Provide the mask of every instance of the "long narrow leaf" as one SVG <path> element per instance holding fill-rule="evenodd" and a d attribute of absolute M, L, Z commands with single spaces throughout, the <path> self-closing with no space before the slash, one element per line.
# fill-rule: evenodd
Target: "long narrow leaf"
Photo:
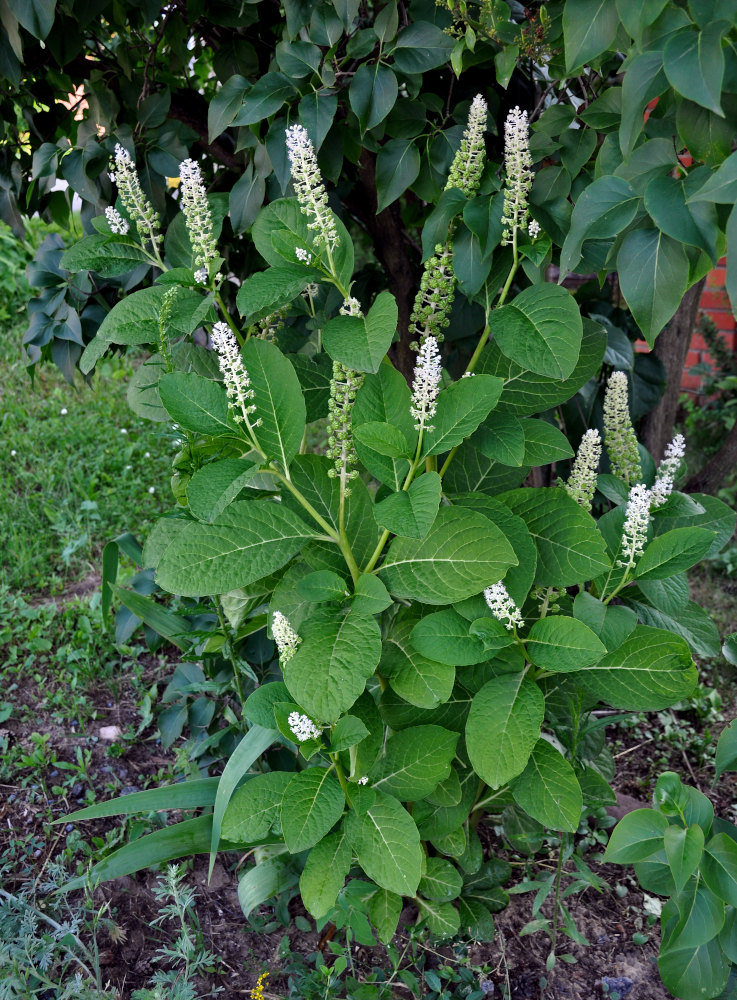
<path fill-rule="evenodd" d="M 190 643 L 186 638 L 187 633 L 193 629 L 191 623 L 186 619 L 169 611 L 149 598 L 130 590 L 114 585 L 110 588 L 114 593 L 129 610 L 157 633 L 181 650 L 189 649 Z"/>
<path fill-rule="evenodd" d="M 212 832 L 212 816 L 207 815 L 185 821 L 144 836 L 126 845 L 96 864 L 88 875 L 79 876 L 62 887 L 59 892 L 67 892 L 84 887 L 90 879 L 93 884 L 125 876 L 145 868 L 199 853 L 207 853 L 210 848 Z"/>
<path fill-rule="evenodd" d="M 279 736 L 278 731 L 254 725 L 243 738 L 230 758 L 220 778 L 215 801 L 212 827 L 208 878 L 211 877 L 219 841 L 223 816 L 235 788 L 254 762 Z"/>
<path fill-rule="evenodd" d="M 54 823 L 76 822 L 120 815 L 124 816 L 142 812 L 166 810 L 183 810 L 214 805 L 220 778 L 214 777 L 188 781 L 134 793 L 89 806 L 54 821 Z"/>
<path fill-rule="evenodd" d="M 107 630 L 107 617 L 111 608 L 112 596 L 112 586 L 116 583 L 119 560 L 119 556 L 121 551 L 135 563 L 141 566 L 143 559 L 141 545 L 130 532 L 125 532 L 108 542 L 103 550 L 102 561 L 101 602 L 103 626 Z"/>

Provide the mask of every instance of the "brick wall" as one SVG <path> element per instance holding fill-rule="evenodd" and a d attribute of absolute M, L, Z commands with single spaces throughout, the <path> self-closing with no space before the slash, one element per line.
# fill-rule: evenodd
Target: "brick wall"
<path fill-rule="evenodd" d="M 708 274 L 705 286 L 700 303 L 700 312 L 708 314 L 725 340 L 728 348 L 733 351 L 737 351 L 737 327 L 725 286 L 726 258 L 722 258 L 715 269 Z M 696 396 L 701 388 L 701 377 L 690 373 L 691 368 L 701 363 L 712 364 L 707 345 L 700 333 L 696 333 L 693 338 L 687 356 L 681 383 L 682 390 Z M 634 345 L 637 352 L 649 352 L 649 346 L 641 339 Z"/>

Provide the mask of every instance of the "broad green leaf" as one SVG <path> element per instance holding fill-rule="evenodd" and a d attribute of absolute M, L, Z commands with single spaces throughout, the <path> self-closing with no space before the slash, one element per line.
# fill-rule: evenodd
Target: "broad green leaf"
<path fill-rule="evenodd" d="M 516 641 L 511 631 L 495 618 L 485 616 L 471 621 L 469 631 L 471 636 L 478 637 L 484 647 L 486 657 L 490 658 L 510 646 Z"/>
<path fill-rule="evenodd" d="M 690 601 L 680 609 L 669 614 L 653 608 L 634 600 L 628 599 L 627 603 L 632 609 L 643 624 L 666 630 L 685 639 L 694 655 L 708 659 L 719 655 L 720 643 L 718 630 L 709 615 L 698 605 Z"/>
<path fill-rule="evenodd" d="M 661 50 L 640 53 L 629 62 L 628 71 L 623 75 L 622 86 L 622 119 L 619 134 L 619 139 L 622 155 L 628 157 L 644 127 L 643 115 L 647 104 L 667 88 L 667 80 L 663 71 L 663 55 Z"/>
<path fill-rule="evenodd" d="M 516 803 L 529 815 L 549 829 L 575 833 L 578 827 L 583 806 L 582 792 L 572 766 L 546 739 L 539 739 L 534 746 L 528 763 L 521 775 L 512 782 L 512 793 Z"/>
<path fill-rule="evenodd" d="M 402 899 L 400 895 L 385 889 L 380 889 L 370 898 L 368 914 L 370 920 L 377 932 L 379 939 L 383 944 L 388 945 L 396 931 L 402 908 Z"/>
<path fill-rule="evenodd" d="M 688 646 L 683 639 L 662 630 L 639 625 L 618 648 L 609 653 L 595 664 L 580 671 L 577 678 L 592 695 L 614 707 L 639 711 L 649 711 L 665 708 L 690 695 L 697 681 L 697 675 Z"/>
<path fill-rule="evenodd" d="M 9 0 L 8 6 L 19 22 L 34 38 L 42 40 L 47 37 L 53 25 L 56 12 L 56 3 L 52 0 Z M 6 21 L 4 23 L 4 30 L 8 30 Z"/>
<path fill-rule="evenodd" d="M 729 979 L 730 966 L 716 937 L 706 943 L 695 948 L 688 946 L 682 949 L 675 948 L 671 950 L 661 952 L 658 959 L 658 969 L 662 980 L 667 989 L 675 996 L 686 997 L 718 997 Z"/>
<path fill-rule="evenodd" d="M 478 900 L 462 897 L 458 901 L 458 906 L 460 922 L 460 928 L 464 937 L 468 935 L 473 941 L 488 942 L 493 941 L 495 929 L 493 918 L 487 906 Z"/>
<path fill-rule="evenodd" d="M 518 605 L 522 607 L 532 585 L 536 569 L 537 557 L 537 550 L 524 521 L 512 513 L 506 505 L 492 498 L 476 493 L 459 494 L 453 498 L 454 505 L 465 507 L 478 512 L 489 519 L 500 529 L 512 546 L 519 561 L 517 566 L 511 566 L 504 577 L 504 583 L 509 593 Z M 465 617 L 471 616 L 471 621 L 479 615 L 479 606 L 478 599 L 473 611 L 468 613 L 462 609 L 458 608 Z M 486 608 L 481 608 L 481 615 L 486 616 Z"/>
<path fill-rule="evenodd" d="M 715 226 L 712 239 L 707 239 L 703 224 L 700 226 L 686 203 L 686 188 L 684 182 L 667 177 L 656 177 L 649 184 L 645 192 L 644 204 L 657 227 L 676 241 L 694 246 L 708 254 L 716 263 Z M 694 211 L 698 211 L 697 206 L 704 207 L 695 202 Z"/>
<path fill-rule="evenodd" d="M 296 590 L 300 597 L 309 602 L 320 603 L 326 601 L 341 601 L 346 597 L 347 589 L 345 580 L 333 572 L 325 570 L 311 573 L 303 577 L 296 582 Z"/>
<path fill-rule="evenodd" d="M 186 651 L 192 649 L 193 641 L 187 635 L 193 628 L 191 621 L 177 614 L 138 592 L 113 585 L 112 592 L 130 612 L 161 636 L 181 650 Z"/>
<path fill-rule="evenodd" d="M 219 781 L 213 812 L 209 851 L 210 855 L 208 875 L 211 876 L 220 839 L 223 819 L 232 796 L 238 785 L 253 765 L 278 737 L 278 732 L 274 729 L 253 725 L 243 737 L 229 757 Z"/>
<path fill-rule="evenodd" d="M 690 568 L 702 559 L 711 547 L 715 533 L 705 528 L 685 527 L 674 529 L 658 536 L 648 543 L 642 556 L 637 564 L 635 573 L 638 580 L 662 580 Z"/>
<path fill-rule="evenodd" d="M 244 707 L 244 715 L 251 723 L 256 724 L 265 728 L 274 729 L 276 725 L 274 711 L 274 707 L 276 703 L 289 701 L 290 696 L 286 686 L 280 681 L 271 681 L 258 687 L 246 700 Z"/>
<path fill-rule="evenodd" d="M 460 289 L 466 297 L 471 298 L 478 293 L 490 273 L 491 265 L 491 256 L 485 254 L 479 237 L 468 229 L 465 224 L 461 224 L 453 239 L 453 255 L 452 260 L 453 270 Z"/>
<path fill-rule="evenodd" d="M 337 778 L 332 772 L 332 768 L 312 767 L 292 776 L 283 793 L 281 804 L 281 825 L 286 845 L 291 853 L 295 854 L 312 847 L 324 837 L 341 817 L 345 804 L 345 798 Z"/>
<path fill-rule="evenodd" d="M 502 389 L 502 380 L 486 375 L 478 375 L 471 378 L 461 379 L 439 393 L 437 403 L 437 410 L 432 422 L 433 430 L 425 430 L 423 448 L 423 455 L 439 455 L 458 445 L 475 430 L 498 402 Z"/>
<path fill-rule="evenodd" d="M 378 758 L 369 774 L 370 787 L 389 793 L 404 801 L 416 801 L 433 791 L 435 787 L 449 776 L 451 762 L 454 758 L 459 735 L 437 726 L 417 726 L 397 733 L 386 742 L 383 754 Z"/>
<path fill-rule="evenodd" d="M 337 95 L 316 91 L 302 97 L 299 103 L 299 117 L 311 138 L 315 150 L 319 151 L 333 123 L 338 104 Z"/>
<path fill-rule="evenodd" d="M 662 849 L 665 832 L 668 827 L 668 820 L 663 814 L 651 809 L 637 809 L 625 815 L 613 830 L 603 857 L 604 862 L 618 864 L 632 864 L 649 858 Z"/>
<path fill-rule="evenodd" d="M 556 285 L 545 283 L 525 288 L 511 303 L 494 312 L 494 339 L 500 350 L 509 358 L 524 368 L 537 374 L 557 379 L 567 379 L 573 372 L 579 357 L 582 337 L 582 323 L 578 307 L 568 291 Z"/>
<path fill-rule="evenodd" d="M 248 585 L 268 575 L 287 563 L 315 533 L 289 509 L 268 501 L 239 501 L 231 504 L 213 524 L 193 522 L 178 531 L 162 555 L 157 568 L 157 581 L 163 590 L 183 596 L 200 596 L 225 593 Z"/>
<path fill-rule="evenodd" d="M 412 74 L 422 73 L 441 66 L 448 61 L 454 44 L 452 39 L 437 25 L 425 20 L 418 20 L 402 29 L 397 38 L 393 53 L 396 67 L 403 73 Z"/>
<path fill-rule="evenodd" d="M 490 658 L 483 641 L 475 635 L 470 634 L 468 621 L 453 609 L 446 609 L 422 618 L 414 627 L 411 634 L 412 645 L 424 656 L 454 666 L 471 665 Z"/>
<path fill-rule="evenodd" d="M 536 414 L 570 399 L 600 368 L 607 344 L 606 334 L 603 327 L 587 318 L 583 322 L 583 338 L 577 364 L 572 375 L 567 380 L 558 380 L 535 374 L 504 356 L 494 341 L 483 350 L 476 370 L 504 378 L 504 387 L 497 407 L 499 411 L 506 411 L 522 416 Z"/>
<path fill-rule="evenodd" d="M 538 685 L 520 673 L 499 675 L 486 683 L 474 697 L 466 726 L 466 743 L 468 755 L 475 772 L 494 790 L 523 772 L 534 746 L 539 738 L 544 712 L 544 698 Z"/>
<path fill-rule="evenodd" d="M 314 918 L 318 920 L 326 916 L 335 904 L 338 894 L 343 887 L 350 868 L 351 858 L 351 849 L 344 831 L 339 830 L 334 833 L 329 834 L 312 848 L 305 864 L 299 883 L 302 900 L 306 908 Z"/>
<path fill-rule="evenodd" d="M 223 815 L 222 826 L 222 836 L 231 842 L 249 844 L 260 840 L 267 836 L 273 823 L 279 818 L 279 812 L 284 792 L 293 776 L 290 772 L 276 772 L 257 774 L 234 792 Z"/>
<path fill-rule="evenodd" d="M 90 270 L 107 277 L 124 274 L 143 263 L 150 264 L 150 259 L 138 245 L 122 236 L 114 236 L 99 234 L 94 234 L 85 237 L 65 252 L 59 265 L 69 271 Z"/>
<path fill-rule="evenodd" d="M 349 811 L 345 821 L 346 833 L 361 866 L 368 877 L 381 887 L 399 895 L 415 896 L 420 879 L 423 857 L 417 828 L 412 818 L 393 796 L 377 791 L 374 802 L 366 811 L 359 814 L 353 809 Z"/>
<path fill-rule="evenodd" d="M 397 597 L 418 600 L 428 604 L 448 604 L 478 593 L 491 582 L 502 579 L 510 566 L 517 564 L 517 558 L 502 532 L 481 515 L 461 508 L 441 508 L 432 527 L 423 540 L 396 537 L 391 544 L 379 575 L 391 593 Z"/>
<path fill-rule="evenodd" d="M 351 715 L 342 717 L 333 730 L 330 737 L 330 752 L 340 752 L 356 745 L 369 736 L 369 731 L 366 726 L 358 717 Z"/>
<path fill-rule="evenodd" d="M 700 189 L 690 195 L 688 202 L 707 201 L 726 204 L 733 204 L 737 198 L 737 152 L 734 152 L 725 160 Z"/>
<path fill-rule="evenodd" d="M 614 41 L 619 23 L 616 5 L 608 0 L 567 0 L 563 10 L 563 30 L 565 42 L 565 54 L 566 68 L 569 73 L 590 62 L 607 50 Z"/>
<path fill-rule="evenodd" d="M 187 484 L 187 498 L 190 509 L 197 519 L 212 523 L 238 495 L 258 469 L 258 465 L 250 461 L 242 459 L 222 459 L 206 465 L 197 470 Z"/>
<path fill-rule="evenodd" d="M 139 345 L 144 344 L 159 344 L 159 315 L 166 288 L 159 284 L 129 294 L 119 301 L 104 318 L 98 329 L 94 339 L 88 344 L 80 360 L 80 369 L 85 375 L 90 372 L 109 344 Z M 196 309 L 204 301 L 201 293 L 190 289 L 181 289 L 174 302 L 169 321 L 170 332 L 189 334 L 192 329 L 192 318 Z"/>
<path fill-rule="evenodd" d="M 439 938 L 444 939 L 455 937 L 460 927 L 460 918 L 458 910 L 450 903 L 439 902 L 428 900 L 418 896 L 416 900 L 420 916 L 426 920 L 428 932 Z"/>
<path fill-rule="evenodd" d="M 675 615 L 689 604 L 689 589 L 687 575 L 683 573 L 660 580 L 649 580 L 639 581 L 637 587 L 646 601 L 658 610 L 669 615 Z"/>
<path fill-rule="evenodd" d="M 402 699 L 419 708 L 432 709 L 449 698 L 453 689 L 455 674 L 454 666 L 431 660 L 417 651 L 411 639 L 414 620 L 402 619 L 395 624 L 384 642 L 379 669 L 379 673 L 388 680 L 391 687 Z"/>
<path fill-rule="evenodd" d="M 275 459 L 285 472 L 299 450 L 305 428 L 306 416 L 305 405 L 298 377 L 292 365 L 275 344 L 256 338 L 251 338 L 243 347 L 241 354 L 250 378 L 253 395 L 251 402 L 255 406 L 254 419 L 261 421 L 255 433 L 258 441 L 268 458 Z"/>
<path fill-rule="evenodd" d="M 535 581 L 540 586 L 568 587 L 583 580 L 594 578 L 609 569 L 604 543 L 591 517 L 560 488 L 540 488 L 535 490 L 523 489 L 503 494 L 499 498 L 510 510 L 524 521 L 537 548 L 538 557 Z"/>
<path fill-rule="evenodd" d="M 524 465 L 537 466 L 544 465 L 573 457 L 574 452 L 565 436 L 557 427 L 543 419 L 522 419 L 521 423 L 523 427 L 525 440 Z"/>
<path fill-rule="evenodd" d="M 485 456 L 504 465 L 521 467 L 524 463 L 525 455 L 525 436 L 524 427 L 520 419 L 510 413 L 500 412 L 492 415 L 474 434 L 471 440 L 472 445 Z"/>
<path fill-rule="evenodd" d="M 722 38 L 728 25 L 717 21 L 709 24 L 701 31 L 694 28 L 677 32 L 669 38 L 663 51 L 664 72 L 670 84 L 678 93 L 721 116 L 724 115 L 720 101 L 724 71 L 724 56 L 722 48 Z"/>
<path fill-rule="evenodd" d="M 380 212 L 390 205 L 412 185 L 420 172 L 421 160 L 419 151 L 413 139 L 398 139 L 391 139 L 379 148 L 376 160 L 377 211 Z"/>
<path fill-rule="evenodd" d="M 418 892 L 426 898 L 442 902 L 449 902 L 456 898 L 460 895 L 463 885 L 463 881 L 459 872 L 452 863 L 442 858 L 434 857 L 429 857 L 426 862 L 425 872 L 420 881 Z"/>
<path fill-rule="evenodd" d="M 392 599 L 383 583 L 375 576 L 368 574 L 363 574 L 356 583 L 352 606 L 359 613 L 369 615 L 377 614 L 389 607 L 392 603 Z"/>
<path fill-rule="evenodd" d="M 737 633 L 732 633 L 726 637 L 722 646 L 722 654 L 727 661 L 733 665 L 737 665 Z"/>
<path fill-rule="evenodd" d="M 732 721 L 725 728 L 720 735 L 718 740 L 715 761 L 716 774 L 714 779 L 716 782 L 723 773 L 737 770 L 737 721 Z"/>
<path fill-rule="evenodd" d="M 128 383 L 126 394 L 126 400 L 132 411 L 143 418 L 157 422 L 170 422 L 170 417 L 161 403 L 158 391 L 158 382 L 160 377 L 166 370 L 166 364 L 163 358 L 158 354 L 154 354 L 139 365 L 135 370 Z"/>
<path fill-rule="evenodd" d="M 545 670 L 557 673 L 575 671 L 594 663 L 606 654 L 605 646 L 593 631 L 579 620 L 562 615 L 552 615 L 533 623 L 527 642 L 528 655 L 535 665 Z"/>
<path fill-rule="evenodd" d="M 364 689 L 366 682 L 379 663 L 381 655 L 381 637 L 378 623 L 371 617 L 351 611 L 346 615 L 337 610 L 321 608 L 314 612 L 301 628 L 302 642 L 295 655 L 283 668 L 285 683 L 296 702 L 302 706 L 309 715 L 324 722 L 337 721 L 343 713 L 349 710 Z"/>
<path fill-rule="evenodd" d="M 76 822 L 121 815 L 126 816 L 141 812 L 152 812 L 162 810 L 185 810 L 211 806 L 215 800 L 219 777 L 180 781 L 171 785 L 165 785 L 139 792 L 135 792 L 86 807 L 52 821 L 52 825 L 56 823 Z"/>
<path fill-rule="evenodd" d="M 706 884 L 717 896 L 733 906 L 737 906 L 737 844 L 727 833 L 718 833 L 708 841 L 704 849 L 704 854 L 700 867 L 701 873 Z"/>
<path fill-rule="evenodd" d="M 357 395 L 353 410 L 353 423 L 354 429 L 367 422 L 383 422 L 395 426 L 409 442 L 416 440 L 413 419 L 410 414 L 411 398 L 410 390 L 403 376 L 389 363 L 381 365 L 376 375 L 367 375 Z M 403 458 L 395 459 L 386 457 L 363 444 L 358 436 L 355 440 L 356 451 L 361 462 L 374 477 L 395 491 L 401 490 L 409 468 L 409 461 Z"/>
<path fill-rule="evenodd" d="M 376 373 L 396 333 L 398 312 L 395 298 L 389 291 L 381 291 L 365 316 L 338 316 L 328 321 L 323 330 L 323 347 L 332 359 L 356 371 Z"/>
<path fill-rule="evenodd" d="M 733 534 L 737 520 L 737 513 L 722 501 L 715 497 L 703 494 L 692 494 L 689 498 L 703 508 L 703 512 L 694 511 L 690 513 L 683 514 L 679 513 L 674 516 L 657 515 L 654 520 L 655 533 L 660 534 L 673 528 L 687 526 L 705 527 L 716 532 L 716 536 L 706 558 L 710 558 L 717 554 L 727 543 Z M 667 511 L 667 506 L 662 509 Z"/>
<path fill-rule="evenodd" d="M 175 372 L 163 373 L 159 380 L 159 395 L 162 403 L 173 421 L 194 432 L 213 436 L 221 434 L 236 434 L 236 427 L 229 415 L 228 401 L 224 386 L 220 383 L 204 377 L 193 372 Z"/>
<path fill-rule="evenodd" d="M 330 393 L 330 383 L 332 376 L 332 363 L 326 354 L 320 354 L 310 359 L 306 355 L 290 354 L 289 358 L 296 372 L 301 385 L 306 408 L 306 418 L 309 423 L 327 416 Z"/>
<path fill-rule="evenodd" d="M 314 509 L 331 527 L 337 536 L 340 517 L 340 483 L 337 477 L 330 478 L 329 472 L 333 463 L 324 456 L 307 454 L 297 456 L 292 463 L 290 469 L 292 483 Z M 368 561 L 377 544 L 379 532 L 374 519 L 371 498 L 361 478 L 352 481 L 350 494 L 346 499 L 344 513 L 344 529 L 355 558 L 359 566 Z M 329 569 L 341 576 L 346 573 L 345 561 L 338 548 L 332 541 L 322 540 L 312 543 L 303 550 L 303 556 L 313 570 Z M 299 517 L 303 517 L 303 508 L 297 499 L 285 491 L 282 495 L 282 504 L 293 510 Z"/>
<path fill-rule="evenodd" d="M 282 73 L 274 72 L 268 72 L 257 80 L 246 94 L 240 107 L 231 123 L 235 126 L 242 126 L 253 125 L 274 114 L 295 92 L 295 86 L 291 80 Z"/>
<path fill-rule="evenodd" d="M 700 878 L 694 877 L 663 907 L 661 947 L 663 952 L 680 951 L 686 948 L 697 948 L 717 936 L 723 927 L 725 920 L 725 908 L 723 900 L 709 889 Z M 703 832 L 697 825 L 693 830 L 698 830 L 703 840 Z M 667 845 L 670 834 L 666 831 L 665 840 Z M 666 855 L 670 866 L 670 856 Z"/>
<path fill-rule="evenodd" d="M 395 104 L 398 93 L 398 84 L 394 71 L 378 62 L 372 66 L 366 63 L 359 66 L 352 79 L 349 90 L 349 101 L 352 109 L 358 118 L 361 130 L 365 131 L 374 127 L 384 120 Z"/>
<path fill-rule="evenodd" d="M 667 828 L 664 835 L 664 848 L 675 884 L 679 892 L 683 889 L 691 876 L 695 872 L 701 861 L 704 844 L 704 832 L 698 824 L 694 824 L 686 828 L 672 825 Z"/>
<path fill-rule="evenodd" d="M 731 148 L 732 129 L 729 117 L 721 117 L 689 100 L 682 99 L 677 103 L 676 120 L 678 134 L 683 144 L 688 148 L 695 160 L 703 161 L 708 168 L 716 169 L 730 156 Z M 703 186 L 704 177 L 711 176 L 704 171 L 703 177 L 695 179 L 694 187 L 689 190 L 689 194 Z"/>
<path fill-rule="evenodd" d="M 312 282 L 319 278 L 319 272 L 315 269 L 300 263 L 288 264 L 284 262 L 279 266 L 271 267 L 264 271 L 254 273 L 245 279 L 237 294 L 237 308 L 247 322 L 252 323 L 286 306 Z"/>
<path fill-rule="evenodd" d="M 231 124 L 241 106 L 244 97 L 250 86 L 249 82 L 242 76 L 235 74 L 225 81 L 210 102 L 208 109 L 208 142 L 212 143 Z"/>
<path fill-rule="evenodd" d="M 413 538 L 423 538 L 431 528 L 439 509 L 442 487 L 442 482 L 437 472 L 431 471 L 425 473 L 413 482 L 407 491 L 400 490 L 374 506 L 374 516 L 378 525 L 387 529 L 395 534 Z"/>
<path fill-rule="evenodd" d="M 622 292 L 632 313 L 648 344 L 652 347 L 657 336 L 676 311 L 686 291 L 688 280 L 688 262 L 682 245 L 656 229 L 640 229 L 628 233 L 619 249 L 617 264 Z"/>
<path fill-rule="evenodd" d="M 354 429 L 354 438 L 366 447 L 383 456 L 394 458 L 408 457 L 410 453 L 410 445 L 400 430 L 392 424 L 378 421 L 371 421 L 357 425 Z"/>
<path fill-rule="evenodd" d="M 247 920 L 252 911 L 267 900 L 286 892 L 297 884 L 298 876 L 291 866 L 288 859 L 281 857 L 275 857 L 266 860 L 250 868 L 239 881 L 238 888 L 238 898 L 244 915 Z"/>
<path fill-rule="evenodd" d="M 607 176 L 596 179 L 584 189 L 576 202 L 571 219 L 571 224 L 561 251 L 560 280 L 569 272 L 575 270 L 581 255 L 581 248 L 584 240 L 595 235 L 597 239 L 605 239 L 618 235 L 632 222 L 640 204 L 640 198 L 627 181 L 619 177 Z"/>

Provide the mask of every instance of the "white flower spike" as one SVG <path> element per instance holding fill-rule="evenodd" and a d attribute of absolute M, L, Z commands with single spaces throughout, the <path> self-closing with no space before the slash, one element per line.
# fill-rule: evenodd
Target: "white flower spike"
<path fill-rule="evenodd" d="M 647 538 L 652 494 L 645 484 L 639 483 L 630 489 L 626 510 L 626 518 L 623 528 L 621 547 L 621 556 L 617 564 L 628 569 L 633 566 L 637 558 L 643 553 Z"/>
<path fill-rule="evenodd" d="M 288 724 L 291 731 L 299 742 L 305 742 L 311 739 L 320 739 L 321 731 L 309 717 L 303 714 L 296 712 L 292 712 L 288 717 Z"/>
<path fill-rule="evenodd" d="M 603 408 L 604 437 L 613 474 L 624 480 L 629 487 L 641 480 L 642 473 L 637 440 L 629 413 L 628 398 L 628 375 L 624 372 L 615 370 L 610 377 L 607 386 Z"/>
<path fill-rule="evenodd" d="M 685 455 L 685 437 L 681 434 L 677 434 L 666 448 L 664 457 L 658 468 L 657 477 L 652 489 L 652 506 L 656 508 L 662 506 L 667 500 L 673 490 L 678 472 Z"/>
<path fill-rule="evenodd" d="M 484 598 L 494 617 L 505 625 L 508 630 L 523 626 L 524 622 L 520 610 L 509 594 L 504 584 L 500 581 L 484 590 Z"/>
<path fill-rule="evenodd" d="M 525 229 L 529 215 L 528 199 L 533 180 L 532 163 L 529 146 L 528 113 L 515 106 L 508 114 L 505 123 L 504 161 L 506 170 L 505 193 L 502 222 L 505 227 L 502 237 L 502 245 L 514 243 L 516 231 Z"/>
<path fill-rule="evenodd" d="M 436 413 L 438 396 L 442 377 L 442 366 L 436 338 L 430 334 L 425 340 L 419 351 L 414 371 L 410 412 L 415 421 L 415 429 L 419 431 L 423 429 L 432 431 L 433 427 L 427 423 Z"/>
<path fill-rule="evenodd" d="M 105 216 L 112 233 L 119 235 L 126 235 L 129 231 L 129 223 L 123 217 L 117 209 L 109 205 L 105 210 Z"/>
<path fill-rule="evenodd" d="M 596 487 L 598 470 L 602 448 L 601 438 L 597 429 L 589 429 L 585 433 L 581 441 L 568 481 L 565 485 L 566 492 L 585 510 L 590 511 Z"/>
<path fill-rule="evenodd" d="M 291 626 L 285 615 L 278 611 L 273 612 L 271 627 L 273 637 L 279 652 L 280 661 L 283 665 L 288 662 L 294 655 L 302 640 Z"/>
<path fill-rule="evenodd" d="M 295 192 L 302 211 L 309 218 L 308 227 L 314 234 L 314 242 L 316 246 L 324 246 L 330 255 L 339 242 L 333 215 L 328 205 L 327 193 L 320 173 L 314 148 L 306 130 L 301 124 L 294 124 L 286 129 L 286 140 L 287 150 Z"/>
<path fill-rule="evenodd" d="M 195 267 L 199 273 L 206 271 L 204 280 L 196 279 L 203 284 L 207 279 L 207 265 L 217 257 L 217 244 L 214 236 L 212 216 L 207 198 L 207 193 L 199 164 L 191 159 L 186 159 L 180 163 L 181 195 L 181 204 L 194 256 Z"/>
<path fill-rule="evenodd" d="M 212 343 L 218 355 L 218 362 L 224 381 L 229 405 L 236 422 L 245 424 L 250 429 L 259 425 L 259 421 L 250 421 L 250 416 L 255 410 L 255 406 L 249 402 L 254 395 L 249 376 L 241 358 L 239 348 L 234 335 L 225 322 L 214 323 L 211 336 Z"/>

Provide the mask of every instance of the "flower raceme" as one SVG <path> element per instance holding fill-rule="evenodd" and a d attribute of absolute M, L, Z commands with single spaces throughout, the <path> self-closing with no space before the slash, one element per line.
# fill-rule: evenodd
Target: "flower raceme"
<path fill-rule="evenodd" d="M 279 611 L 274 611 L 272 618 L 272 634 L 278 650 L 280 661 L 282 665 L 286 664 L 293 656 L 301 642 L 301 639 L 291 626 L 285 615 Z M 291 716 L 290 718 L 290 728 L 291 726 Z"/>
<path fill-rule="evenodd" d="M 500 581 L 484 590 L 484 598 L 493 616 L 510 630 L 524 625 L 524 620 L 518 607 L 509 594 L 504 584 Z"/>
<path fill-rule="evenodd" d="M 320 729 L 308 716 L 294 711 L 288 717 L 288 722 L 289 728 L 299 742 L 305 742 L 311 739 L 318 739 L 322 733 Z"/>
<path fill-rule="evenodd" d="M 597 476 L 602 448 L 601 439 L 597 429 L 589 429 L 585 433 L 581 441 L 568 481 L 565 485 L 566 492 L 585 510 L 590 512 L 597 483 Z"/>
<path fill-rule="evenodd" d="M 414 371 L 410 412 L 415 421 L 415 429 L 419 431 L 425 430 L 432 431 L 433 427 L 427 423 L 436 413 L 438 396 L 442 377 L 442 366 L 436 338 L 429 334 L 419 351 Z"/>
<path fill-rule="evenodd" d="M 294 189 L 302 212 L 309 218 L 308 227 L 314 234 L 314 245 L 325 247 L 330 255 L 340 242 L 333 214 L 328 205 L 327 194 L 319 169 L 313 145 L 305 128 L 300 124 L 293 124 L 286 129 L 286 143 Z"/>
<path fill-rule="evenodd" d="M 225 322 L 214 323 L 211 336 L 212 343 L 217 353 L 219 366 L 224 380 L 229 406 L 237 423 L 245 423 L 249 429 L 259 426 L 260 421 L 251 421 L 250 416 L 257 407 L 249 402 L 254 396 L 247 370 L 243 363 L 235 336 Z"/>
<path fill-rule="evenodd" d="M 652 494 L 645 484 L 640 483 L 633 486 L 630 490 L 626 510 L 626 518 L 624 524 L 621 545 L 621 554 L 617 564 L 628 569 L 633 566 L 637 558 L 643 553 L 646 542 L 649 523 Z"/>
<path fill-rule="evenodd" d="M 609 379 L 604 399 L 603 412 L 604 437 L 610 461 L 612 472 L 630 486 L 638 482 L 642 474 L 637 440 L 629 413 L 628 398 L 628 378 L 625 372 L 614 371 Z"/>
<path fill-rule="evenodd" d="M 676 478 L 682 461 L 685 456 L 685 437 L 681 434 L 677 434 L 666 448 L 664 457 L 658 468 L 657 476 L 652 489 L 652 504 L 654 508 L 662 506 L 667 500 L 673 490 Z"/>
<path fill-rule="evenodd" d="M 128 151 L 121 144 L 116 144 L 112 165 L 114 169 L 110 173 L 110 179 L 117 185 L 120 198 L 127 213 L 134 223 L 136 230 L 142 241 L 150 241 L 153 247 L 157 247 L 163 238 L 159 229 L 159 218 L 143 191 L 136 170 L 135 163 Z M 109 224 L 111 218 L 106 211 Z"/>
<path fill-rule="evenodd" d="M 485 163 L 485 150 L 484 135 L 486 130 L 488 110 L 487 103 L 479 93 L 472 101 L 465 130 L 462 138 L 460 147 L 451 164 L 445 189 L 458 188 L 469 198 L 474 195 L 479 186 Z"/>
<path fill-rule="evenodd" d="M 199 283 L 206 283 L 209 273 L 209 265 L 217 256 L 217 244 L 214 236 L 212 216 L 208 202 L 206 190 L 199 165 L 193 159 L 186 159 L 180 163 L 181 193 L 181 203 L 188 233 L 192 247 L 196 272 L 195 277 Z"/>
<path fill-rule="evenodd" d="M 129 223 L 121 215 L 116 208 L 109 206 L 105 210 L 105 216 L 112 233 L 120 235 L 126 235 L 129 231 Z"/>
<path fill-rule="evenodd" d="M 525 229 L 529 215 L 528 201 L 533 179 L 532 162 L 529 145 L 528 113 L 515 106 L 507 115 L 504 131 L 504 160 L 506 172 L 505 192 L 502 222 L 505 227 L 502 237 L 502 245 L 514 243 L 516 231 Z"/>

